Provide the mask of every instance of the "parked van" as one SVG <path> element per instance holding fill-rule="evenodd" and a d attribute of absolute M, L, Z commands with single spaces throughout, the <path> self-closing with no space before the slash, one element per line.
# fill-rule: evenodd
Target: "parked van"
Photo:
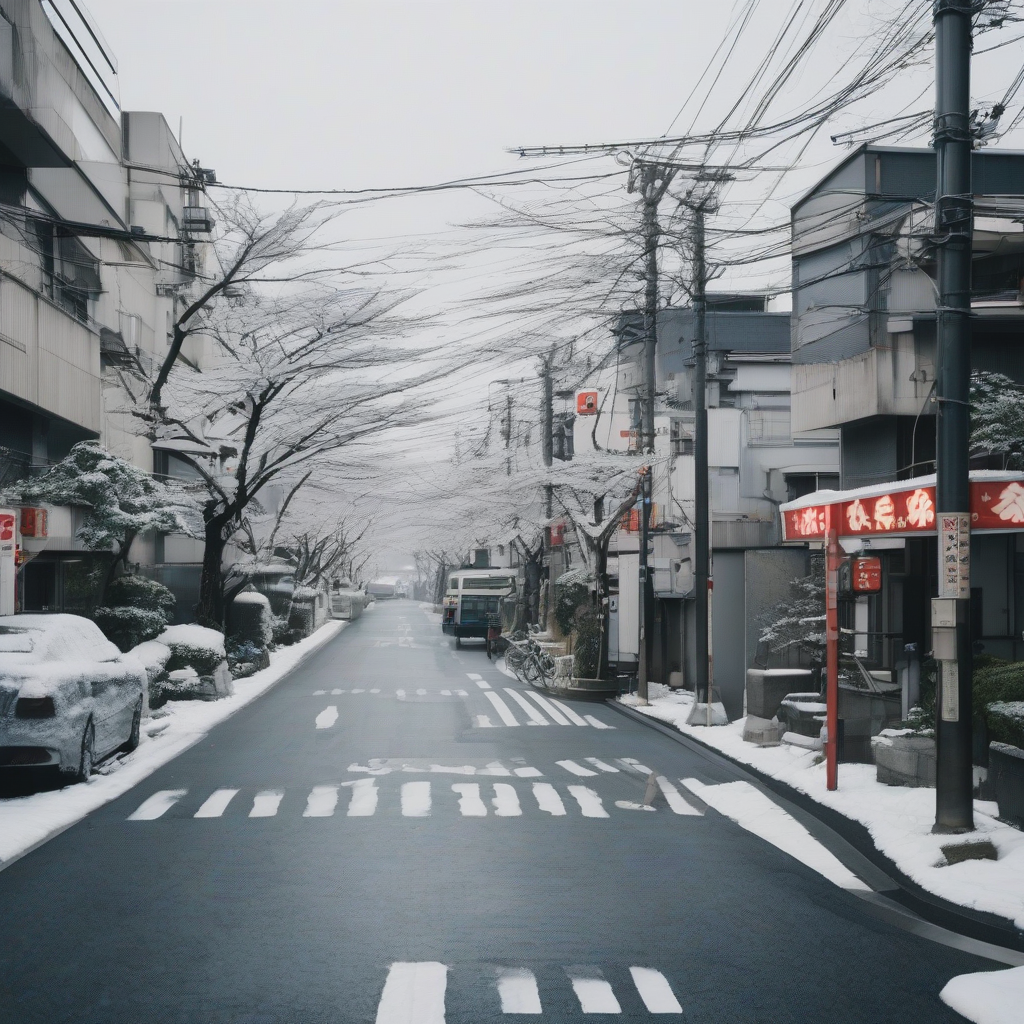
<path fill-rule="evenodd" d="M 500 624 L 501 600 L 514 601 L 517 587 L 516 578 L 511 570 L 489 569 L 459 569 L 451 572 L 444 598 L 442 613 L 442 632 L 456 638 L 456 647 L 460 646 L 463 638 L 477 638 L 486 640 L 489 626 L 496 627 Z"/>

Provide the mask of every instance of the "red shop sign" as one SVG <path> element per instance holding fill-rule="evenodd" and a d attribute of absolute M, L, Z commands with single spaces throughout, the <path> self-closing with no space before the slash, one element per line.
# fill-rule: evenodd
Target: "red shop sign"
<path fill-rule="evenodd" d="M 860 557 L 853 559 L 851 577 L 853 591 L 860 593 L 881 591 L 881 560 L 877 557 Z"/>

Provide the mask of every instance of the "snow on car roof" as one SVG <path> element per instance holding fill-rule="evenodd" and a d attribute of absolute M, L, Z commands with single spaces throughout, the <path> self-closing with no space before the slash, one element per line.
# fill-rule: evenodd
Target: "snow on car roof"
<path fill-rule="evenodd" d="M 117 647 L 106 638 L 95 623 L 80 616 L 68 614 L 24 614 L 0 617 L 0 634 L 5 634 L 6 643 L 0 649 L 0 667 L 13 655 L 16 663 L 54 661 L 64 662 L 109 661 L 118 658 L 120 653 Z"/>

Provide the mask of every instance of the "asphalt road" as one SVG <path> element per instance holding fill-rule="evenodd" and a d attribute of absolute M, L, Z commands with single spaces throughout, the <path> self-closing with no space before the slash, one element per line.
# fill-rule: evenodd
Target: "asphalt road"
<path fill-rule="evenodd" d="M 937 996 L 952 975 L 998 966 L 883 923 L 858 899 L 689 795 L 680 779 L 719 785 L 740 778 L 731 768 L 604 706 L 572 704 L 580 723 L 540 703 L 490 664 L 480 648 L 456 652 L 433 618 L 412 601 L 380 602 L 272 690 L 130 792 L 0 873 L 0 1022 L 154 1024 L 427 1024 L 525 1020 L 680 1020 L 692 1024 L 774 1022 L 941 1022 L 961 1020 Z M 651 772 L 673 781 L 676 812 L 648 782 Z"/>

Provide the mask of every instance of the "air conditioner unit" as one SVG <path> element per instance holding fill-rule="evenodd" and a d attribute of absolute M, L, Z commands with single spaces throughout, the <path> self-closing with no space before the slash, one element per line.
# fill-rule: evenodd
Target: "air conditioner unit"
<path fill-rule="evenodd" d="M 215 222 L 207 207 L 198 206 L 185 206 L 183 210 L 183 226 L 185 231 L 192 233 L 210 233 L 213 229 Z"/>

